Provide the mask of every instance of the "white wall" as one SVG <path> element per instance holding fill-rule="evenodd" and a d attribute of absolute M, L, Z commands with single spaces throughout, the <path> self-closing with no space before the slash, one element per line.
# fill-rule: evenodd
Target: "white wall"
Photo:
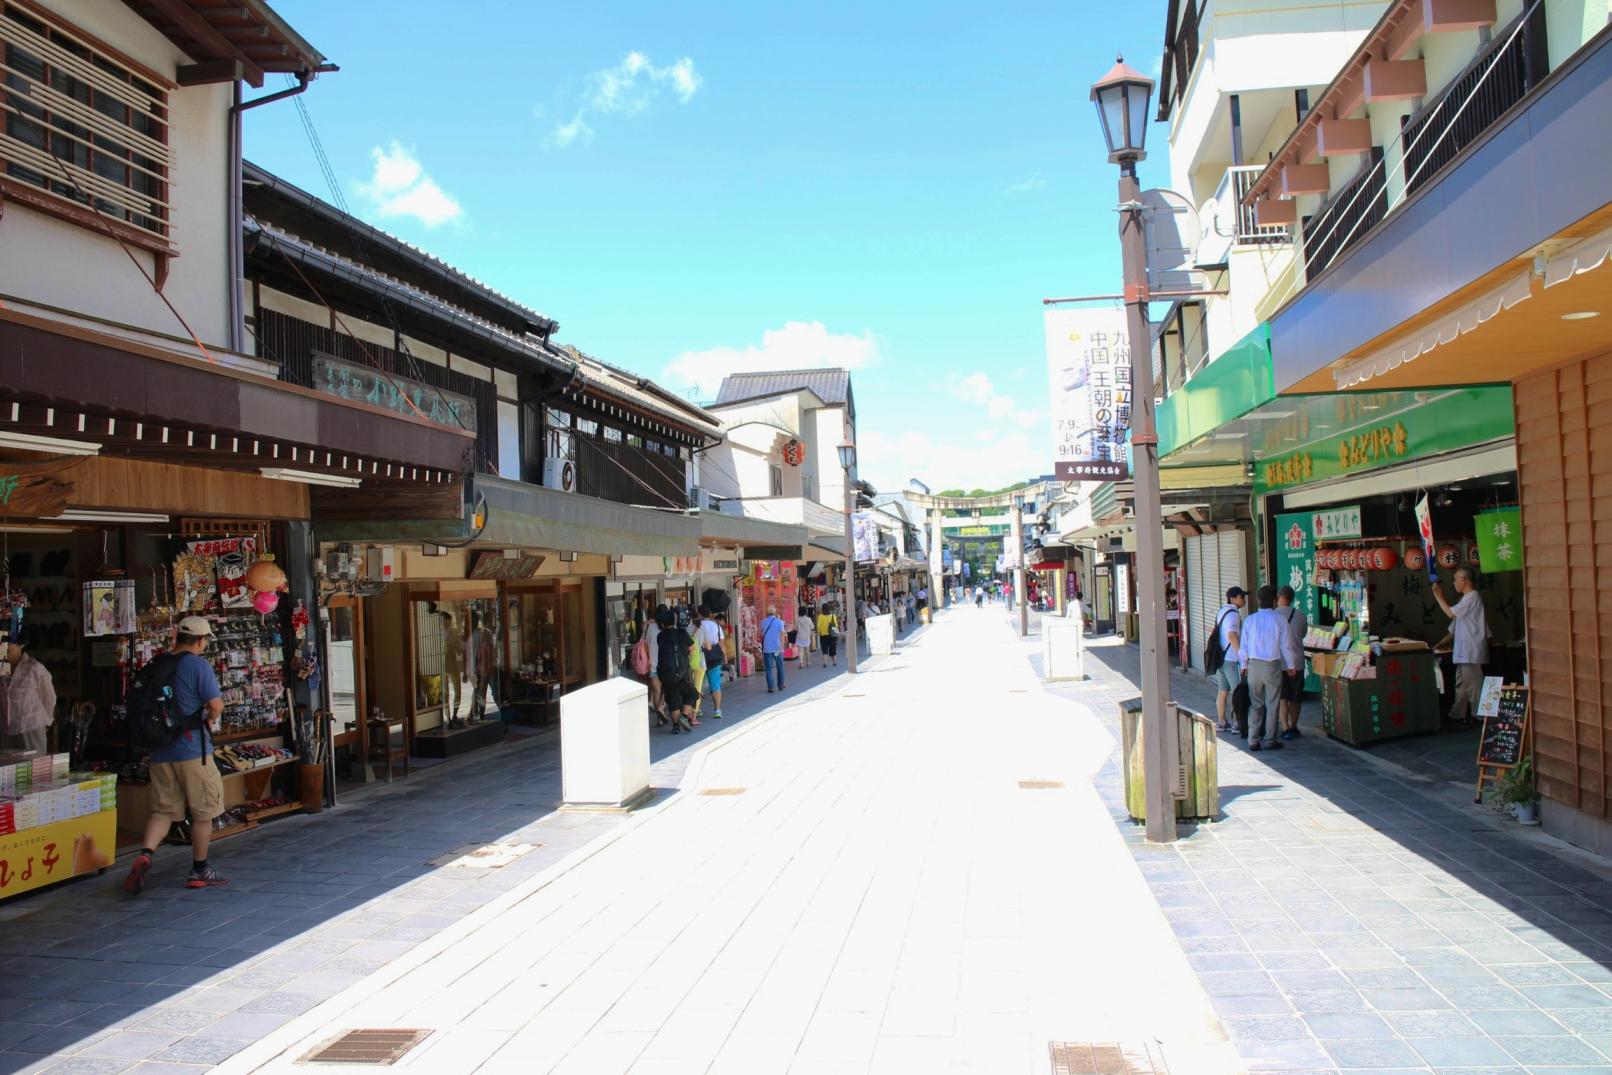
<path fill-rule="evenodd" d="M 838 446 L 849 439 L 854 444 L 854 429 L 847 416 L 846 408 L 842 406 L 828 406 L 809 413 L 816 432 L 816 442 L 820 447 L 819 454 L 822 458 L 816 501 L 836 511 L 843 512 L 845 495 L 844 473 L 838 462 Z"/>
<path fill-rule="evenodd" d="M 221 348 L 228 344 L 227 187 L 227 113 L 232 89 L 227 84 L 176 89 L 169 94 L 170 146 L 175 160 L 170 175 L 172 199 L 171 240 L 182 256 L 172 259 L 165 293 L 205 343 Z M 165 334 L 183 336 L 184 330 L 112 238 L 10 201 L 0 219 L 0 292 Z M 41 0 L 44 6 L 138 62 L 170 78 L 186 57 L 121 0 Z M 154 275 L 154 257 L 136 249 L 135 256 Z"/>

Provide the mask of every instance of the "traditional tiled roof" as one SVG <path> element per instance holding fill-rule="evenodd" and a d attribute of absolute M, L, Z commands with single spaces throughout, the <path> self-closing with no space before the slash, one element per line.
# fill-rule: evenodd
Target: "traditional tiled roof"
<path fill-rule="evenodd" d="M 829 405 L 850 405 L 851 395 L 850 371 L 843 369 L 823 369 L 819 368 L 731 374 L 723 379 L 715 402 L 718 406 L 775 395 L 804 388 L 812 391 Z"/>

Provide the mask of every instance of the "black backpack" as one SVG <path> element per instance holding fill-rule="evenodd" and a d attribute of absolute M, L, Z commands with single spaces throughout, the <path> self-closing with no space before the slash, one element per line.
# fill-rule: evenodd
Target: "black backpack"
<path fill-rule="evenodd" d="M 680 641 L 674 641 L 669 653 L 663 647 L 662 652 L 666 654 L 657 670 L 659 678 L 666 682 L 683 683 L 691 679 L 692 670 L 687 649 L 691 642 L 687 633 L 680 628 L 673 628 L 673 632 L 680 637 Z"/>
<path fill-rule="evenodd" d="M 1213 630 L 1206 643 L 1204 653 L 1204 663 L 1206 674 L 1213 675 L 1217 673 L 1223 665 L 1226 655 L 1221 639 L 1221 628 L 1227 615 L 1235 615 L 1235 610 L 1223 612 L 1216 622 Z"/>
<path fill-rule="evenodd" d="M 183 735 L 198 726 L 195 714 L 184 714 L 179 711 L 172 683 L 186 654 L 163 653 L 135 673 L 130 689 L 127 716 L 131 735 L 136 746 L 146 750 L 157 750 L 171 745 Z"/>

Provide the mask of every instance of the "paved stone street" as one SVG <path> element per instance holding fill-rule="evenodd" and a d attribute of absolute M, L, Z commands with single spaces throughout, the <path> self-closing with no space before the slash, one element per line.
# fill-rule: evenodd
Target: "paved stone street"
<path fill-rule="evenodd" d="M 1190 829 L 1173 849 L 1151 848 L 1123 813 L 1121 772 L 1111 761 L 1098 779 L 1103 798 L 1238 1049 L 1252 1070 L 1524 1073 L 1612 1072 L 1612 877 L 1604 863 L 1472 803 L 1471 786 L 1413 777 L 1319 733 L 1318 703 L 1307 706 L 1304 737 L 1281 752 L 1252 755 L 1236 737 L 1221 742 L 1222 819 Z M 1112 730 L 1118 701 L 1136 694 L 1138 648 L 1102 638 L 1088 652 L 1088 683 L 1055 685 L 1056 693 L 1089 701 Z M 1213 714 L 1214 695 L 1205 679 L 1177 674 L 1173 693 L 1184 705 Z"/>

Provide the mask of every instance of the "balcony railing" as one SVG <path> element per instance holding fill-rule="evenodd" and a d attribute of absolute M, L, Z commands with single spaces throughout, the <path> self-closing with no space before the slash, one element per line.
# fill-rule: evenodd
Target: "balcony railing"
<path fill-rule="evenodd" d="M 1262 166 L 1233 166 L 1223 175 L 1215 193 L 1213 219 L 1202 221 L 1203 234 L 1196 258 L 1200 265 L 1223 264 L 1233 246 L 1286 244 L 1292 239 L 1288 225 L 1261 225 L 1257 223 L 1254 207 L 1243 205 L 1243 199 L 1263 170 Z"/>
<path fill-rule="evenodd" d="M 1305 220 L 1304 229 L 1306 278 L 1312 280 L 1363 237 L 1388 214 L 1387 180 L 1381 147 L 1374 147 L 1357 175 L 1327 200 L 1315 214 Z"/>
<path fill-rule="evenodd" d="M 1427 185 L 1465 149 L 1532 90 L 1546 74 L 1540 54 L 1543 48 L 1543 21 L 1532 18 L 1498 35 L 1441 94 L 1407 122 L 1401 134 L 1407 195 Z"/>

